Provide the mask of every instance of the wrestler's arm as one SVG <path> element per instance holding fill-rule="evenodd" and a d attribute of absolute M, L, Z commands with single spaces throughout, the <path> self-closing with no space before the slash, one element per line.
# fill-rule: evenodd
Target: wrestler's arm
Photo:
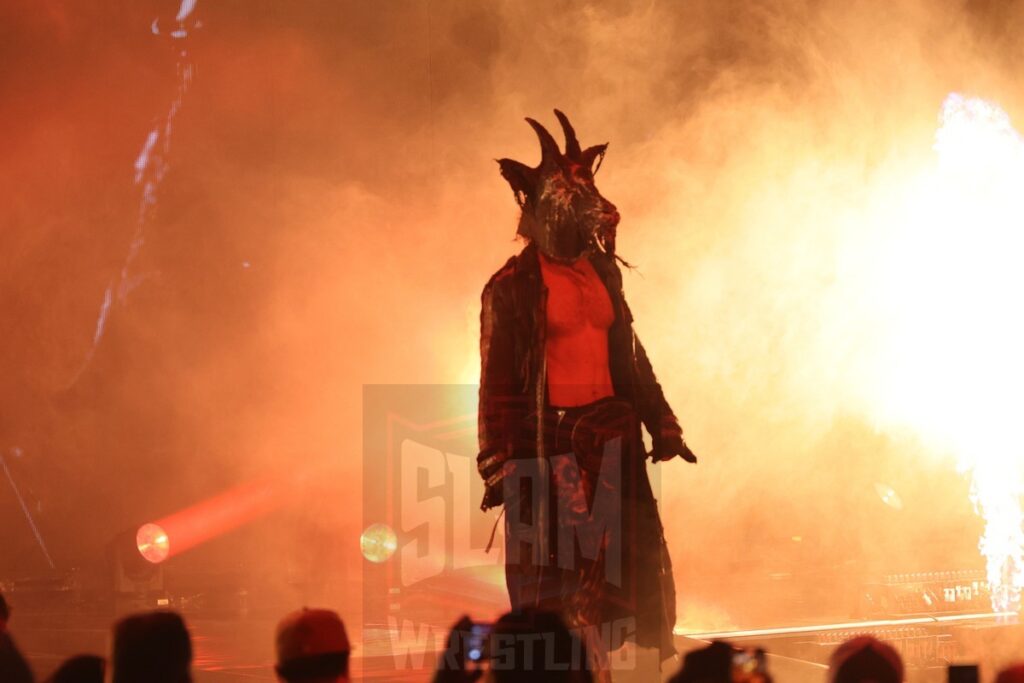
<path fill-rule="evenodd" d="M 633 363 L 634 394 L 640 419 L 651 435 L 653 448 L 651 456 L 653 461 L 667 460 L 677 455 L 692 463 L 696 463 L 696 457 L 685 443 L 681 426 L 665 397 L 661 386 L 658 382 L 647 354 L 633 327 L 634 318 L 624 294 L 622 276 L 617 264 L 612 260 L 608 272 L 609 291 L 618 293 L 623 306 L 624 322 L 627 326 L 631 348 L 626 351 Z"/>
<path fill-rule="evenodd" d="M 633 342 L 634 360 L 637 377 L 637 393 L 641 418 L 652 436 L 652 460 L 656 462 L 669 459 L 678 455 L 688 462 L 696 463 L 697 459 L 683 439 L 683 431 L 678 420 L 667 401 L 661 386 L 657 380 L 647 353 L 635 332 L 633 332 Z"/>

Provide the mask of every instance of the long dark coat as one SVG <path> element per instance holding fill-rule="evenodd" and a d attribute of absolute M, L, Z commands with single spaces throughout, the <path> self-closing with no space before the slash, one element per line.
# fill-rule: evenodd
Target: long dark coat
<path fill-rule="evenodd" d="M 537 248 L 530 243 L 492 276 L 482 292 L 481 343 L 482 362 L 479 401 L 479 462 L 501 453 L 513 458 L 543 457 L 543 439 L 538 437 L 523 453 L 522 426 L 529 416 L 542 415 L 548 406 L 545 367 L 545 342 L 547 289 L 543 282 Z M 624 298 L 621 272 L 614 258 L 598 254 L 590 258 L 609 293 L 616 318 L 609 332 L 610 372 L 616 396 L 630 402 L 643 425 L 656 438 L 664 418 L 675 419 L 659 385 L 645 351 L 633 329 L 631 313 Z M 654 606 L 659 615 L 639 615 L 641 621 L 657 618 L 655 642 L 639 642 L 643 645 L 660 647 L 665 658 L 674 653 L 671 630 L 675 623 L 675 587 L 655 500 L 643 462 L 638 463 L 637 496 L 626 504 L 635 507 L 637 525 L 632 525 L 635 537 L 624 539 L 624 546 L 635 548 L 634 559 L 643 574 L 636 583 L 646 594 L 638 597 L 641 605 Z M 490 485 L 482 504 L 484 510 L 502 503 L 502 492 Z M 506 562 L 506 572 L 510 587 L 520 566 Z"/>

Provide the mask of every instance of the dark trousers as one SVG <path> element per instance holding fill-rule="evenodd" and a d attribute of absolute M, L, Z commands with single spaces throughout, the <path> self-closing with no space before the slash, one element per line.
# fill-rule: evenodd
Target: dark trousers
<path fill-rule="evenodd" d="M 535 607 L 559 612 L 571 628 L 597 630 L 606 648 L 615 649 L 630 638 L 643 647 L 661 647 L 664 658 L 674 653 L 671 630 L 675 620 L 675 595 L 671 566 L 656 505 L 647 472 L 639 419 L 630 403 L 612 396 L 583 406 L 547 409 L 539 422 L 535 414 L 526 418 L 513 473 L 505 478 L 505 506 L 506 577 L 512 608 Z"/>

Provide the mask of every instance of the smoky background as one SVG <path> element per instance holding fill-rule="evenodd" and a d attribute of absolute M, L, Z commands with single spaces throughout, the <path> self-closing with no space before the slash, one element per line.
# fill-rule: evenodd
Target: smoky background
<path fill-rule="evenodd" d="M 709 629 L 750 622 L 757 609 L 735 597 L 756 579 L 908 571 L 981 566 L 975 549 L 979 526 L 951 457 L 910 429 L 878 422 L 864 382 L 872 303 L 861 296 L 871 282 L 874 230 L 865 213 L 901 178 L 929 161 L 939 105 L 953 89 L 994 98 L 1016 119 L 1024 16 L 1019 4 L 996 2 L 661 2 L 200 1 L 195 12 L 204 25 L 188 39 L 196 74 L 176 121 L 170 163 L 136 268 L 146 277 L 111 314 L 108 330 L 84 370 L 104 289 L 125 260 L 139 198 L 131 166 L 148 131 L 165 111 L 175 86 L 175 48 L 148 30 L 154 16 L 173 17 L 174 2 L 16 2 L 0 8 L 0 128 L 3 132 L 4 247 L 0 253 L 0 375 L 0 443 L 59 567 L 81 564 L 117 532 L 273 470 L 325 464 L 336 471 L 296 505 L 179 558 L 194 568 L 261 567 L 284 583 L 301 580 L 315 564 L 357 586 L 360 524 L 340 502 L 358 495 L 362 385 L 473 382 L 478 378 L 479 293 L 487 279 L 515 250 L 516 207 L 493 159 L 508 156 L 533 165 L 540 151 L 524 115 L 555 129 L 552 107 L 567 112 L 584 145 L 611 142 L 597 185 L 622 213 L 618 251 L 637 268 L 626 276 L 626 294 L 656 371 L 701 463 L 660 465 L 662 515 L 675 565 L 683 621 Z M 6 480 L 0 487 L 1 572 L 23 576 L 48 571 Z M 878 483 L 900 492 L 899 509 L 880 500 Z"/>

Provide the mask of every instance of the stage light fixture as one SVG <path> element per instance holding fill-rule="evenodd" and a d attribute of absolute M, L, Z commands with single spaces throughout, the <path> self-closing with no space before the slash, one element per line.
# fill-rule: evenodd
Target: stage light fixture
<path fill-rule="evenodd" d="M 125 531 L 114 537 L 108 546 L 108 557 L 110 565 L 114 602 L 117 613 L 142 609 L 151 609 L 157 606 L 159 600 L 167 597 L 164 585 L 163 565 L 154 561 L 145 555 L 140 545 L 141 531 L 150 525 L 145 525 L 140 528 Z M 151 546 L 146 549 L 151 554 L 160 550 L 155 538 L 152 538 Z M 147 539 L 150 539 L 151 530 L 147 530 Z"/>
<path fill-rule="evenodd" d="M 142 557 L 151 563 L 158 564 L 166 560 L 169 555 L 170 549 L 168 534 L 161 526 L 153 523 L 148 523 L 141 526 L 136 533 L 136 546 Z"/>
<path fill-rule="evenodd" d="M 390 526 L 380 523 L 376 523 L 367 527 L 360 536 L 360 545 L 363 556 L 370 562 L 382 563 L 388 560 L 394 553 L 397 548 L 397 536 Z"/>

